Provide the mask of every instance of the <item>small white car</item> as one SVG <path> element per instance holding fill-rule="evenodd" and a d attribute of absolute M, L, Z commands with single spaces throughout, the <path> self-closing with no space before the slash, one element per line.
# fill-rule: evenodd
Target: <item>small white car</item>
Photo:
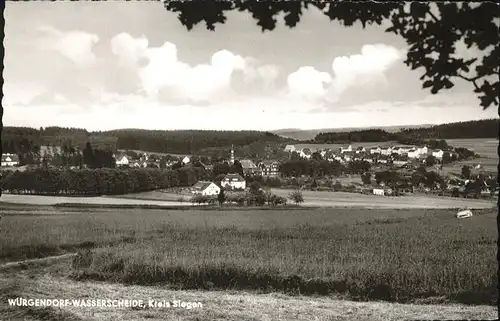
<path fill-rule="evenodd" d="M 467 210 L 460 210 L 458 213 L 457 211 L 456 218 L 462 219 L 460 218 L 468 218 L 472 217 L 472 212 L 470 210 L 466 209 Z"/>

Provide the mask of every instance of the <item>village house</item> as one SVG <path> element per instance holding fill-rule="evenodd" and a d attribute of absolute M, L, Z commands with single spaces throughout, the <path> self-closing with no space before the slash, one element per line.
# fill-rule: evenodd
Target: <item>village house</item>
<path fill-rule="evenodd" d="M 8 154 L 2 154 L 1 161 L 1 166 L 4 167 L 8 167 L 17 166 L 19 163 L 19 158 L 17 154 L 12 154 L 6 153 Z"/>
<path fill-rule="evenodd" d="M 357 147 L 355 151 L 356 154 L 364 153 L 366 152 L 366 148 L 365 148 L 361 146 L 359 147 Z"/>
<path fill-rule="evenodd" d="M 342 156 L 343 160 L 347 162 L 349 162 L 353 160 L 353 158 L 351 154 L 352 153 L 344 153 Z"/>
<path fill-rule="evenodd" d="M 381 148 L 377 146 L 376 147 L 372 147 L 368 150 L 370 150 L 370 154 L 380 154 L 381 152 Z"/>
<path fill-rule="evenodd" d="M 416 149 L 418 156 L 419 157 L 423 156 L 427 156 L 429 150 L 428 150 L 427 146 L 422 146 L 424 147 L 420 147 L 416 148 Z"/>
<path fill-rule="evenodd" d="M 385 164 L 389 163 L 388 162 L 388 159 L 386 158 L 379 158 L 378 161 L 378 163 Z"/>
<path fill-rule="evenodd" d="M 312 155 L 312 152 L 310 151 L 311 150 L 306 148 L 302 150 L 299 153 L 300 157 L 307 159 L 310 159 Z"/>
<path fill-rule="evenodd" d="M 52 157 L 57 154 L 61 154 L 62 149 L 61 146 L 53 146 L 47 145 L 43 145 L 41 146 L 40 147 L 40 151 L 39 153 L 41 158 L 46 157 L 44 158 L 48 158 Z"/>
<path fill-rule="evenodd" d="M 383 147 L 385 148 L 380 148 L 380 153 L 381 155 L 385 155 L 386 156 L 391 155 L 392 151 L 393 150 L 389 147 Z"/>
<path fill-rule="evenodd" d="M 412 149 L 410 150 L 409 150 L 407 154 L 409 158 L 410 158 L 414 159 L 419 157 L 419 154 L 416 149 Z"/>
<path fill-rule="evenodd" d="M 259 167 L 261 171 L 261 175 L 264 176 L 278 176 L 279 174 L 279 162 L 271 160 L 265 160 L 259 163 Z"/>
<path fill-rule="evenodd" d="M 209 181 L 200 181 L 191 187 L 191 193 L 194 194 L 199 194 L 205 196 L 209 196 L 218 195 L 220 192 L 221 188 L 214 183 Z"/>
<path fill-rule="evenodd" d="M 283 150 L 286 152 L 291 152 L 289 153 L 296 151 L 296 149 L 294 145 L 286 145 L 285 149 Z"/>
<path fill-rule="evenodd" d="M 352 152 L 352 146 L 350 145 L 346 148 L 341 147 L 340 149 L 340 153 Z"/>
<path fill-rule="evenodd" d="M 241 175 L 232 173 L 230 174 L 225 175 L 221 182 L 221 186 L 226 189 L 235 190 L 244 190 L 246 187 L 246 182 L 244 178 Z"/>
<path fill-rule="evenodd" d="M 189 163 L 191 162 L 189 161 L 191 161 L 189 156 L 185 156 L 182 160 L 182 163 L 185 165 Z"/>
<path fill-rule="evenodd" d="M 403 145 L 397 145 L 399 146 L 394 146 L 392 147 L 392 151 L 393 153 L 397 153 L 399 155 L 403 155 L 407 154 L 410 150 L 415 149 L 417 148 L 415 146 Z"/>
<path fill-rule="evenodd" d="M 249 176 L 254 175 L 258 175 L 260 171 L 258 167 L 250 160 L 244 159 L 245 160 L 240 160 L 240 162 L 242 166 L 244 175 L 248 175 Z"/>
<path fill-rule="evenodd" d="M 393 160 L 393 165 L 398 166 L 403 166 L 408 163 L 406 162 L 408 161 L 397 159 L 395 160 Z"/>
<path fill-rule="evenodd" d="M 117 167 L 118 166 L 128 166 L 130 163 L 129 157 L 125 155 L 119 155 L 116 159 L 115 163 Z"/>
<path fill-rule="evenodd" d="M 392 193 L 392 189 L 388 188 L 374 188 L 372 192 L 373 192 L 374 195 L 382 196 L 391 195 Z"/>
<path fill-rule="evenodd" d="M 438 159 L 442 159 L 444 154 L 443 150 L 439 149 L 435 150 L 432 151 L 432 156 L 433 156 Z"/>

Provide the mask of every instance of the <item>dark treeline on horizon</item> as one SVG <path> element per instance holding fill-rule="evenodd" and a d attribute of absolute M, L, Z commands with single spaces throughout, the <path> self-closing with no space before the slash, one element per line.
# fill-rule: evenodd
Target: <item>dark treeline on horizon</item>
<path fill-rule="evenodd" d="M 74 128 L 50 127 L 37 129 L 26 127 L 4 127 L 2 134 L 2 140 L 19 146 L 29 144 L 35 146 L 61 146 L 66 145 L 83 150 L 89 141 L 94 147 L 104 150 L 108 149 L 115 151 L 119 149 L 130 150 L 138 150 L 161 153 L 184 154 L 191 154 L 204 149 L 225 147 L 233 145 L 238 146 L 245 146 L 257 142 L 280 143 L 293 142 L 293 141 L 268 132 L 254 131 L 227 131 L 205 130 L 164 130 L 124 129 L 117 130 L 89 132 L 84 129 Z"/>
<path fill-rule="evenodd" d="M 397 141 L 403 143 L 414 143 L 421 140 L 436 139 L 456 139 L 489 138 L 497 138 L 499 133 L 499 119 L 487 119 L 484 120 L 461 122 L 437 125 L 429 127 L 417 128 L 402 128 L 397 132 L 390 133 L 382 129 L 373 129 L 344 132 L 338 132 L 320 133 L 314 138 L 313 143 L 334 143 L 357 142 L 370 142 Z"/>
<path fill-rule="evenodd" d="M 115 151 L 119 149 L 130 150 L 138 150 L 156 153 L 191 154 L 214 149 L 248 146 L 258 143 L 264 143 L 280 145 L 297 143 L 301 141 L 281 137 L 273 133 L 261 131 L 187 130 L 157 130 L 135 129 L 121 129 L 106 131 L 90 131 L 80 128 L 72 128 L 51 126 L 46 128 L 14 127 L 4 127 L 2 134 L 4 152 L 26 149 L 27 146 L 68 146 L 83 150 L 89 141 L 95 149 Z M 398 132 L 388 132 L 382 129 L 371 129 L 346 132 L 319 133 L 310 143 L 337 143 L 397 141 L 404 144 L 413 144 L 430 139 L 497 138 L 499 132 L 498 119 L 483 120 L 445 124 L 422 128 L 403 128 Z"/>

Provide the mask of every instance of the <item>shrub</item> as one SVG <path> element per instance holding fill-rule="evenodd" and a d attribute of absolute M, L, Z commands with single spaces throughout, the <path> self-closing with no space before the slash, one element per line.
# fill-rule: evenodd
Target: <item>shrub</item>
<path fill-rule="evenodd" d="M 289 198 L 296 204 L 299 204 L 304 202 L 303 196 L 301 192 L 298 190 L 289 194 Z"/>
<path fill-rule="evenodd" d="M 208 196 L 200 194 L 195 194 L 191 199 L 191 203 L 200 205 L 201 204 L 213 202 L 210 200 L 214 200 L 213 197 Z"/>

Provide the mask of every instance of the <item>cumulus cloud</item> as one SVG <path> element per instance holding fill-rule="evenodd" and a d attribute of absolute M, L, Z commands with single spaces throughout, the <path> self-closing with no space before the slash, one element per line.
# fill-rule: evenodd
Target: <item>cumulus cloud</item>
<path fill-rule="evenodd" d="M 302 67 L 297 70 L 289 75 L 287 80 L 289 95 L 301 97 L 308 99 L 314 99 L 322 97 L 326 93 L 325 84 L 331 83 L 332 79 L 330 74 L 326 72 L 321 72 L 310 66 L 305 66 L 307 67 Z"/>
<path fill-rule="evenodd" d="M 138 38 L 134 38 L 127 33 L 121 33 L 112 38 L 111 43 L 111 47 L 112 51 L 115 55 L 119 57 L 120 61 L 120 65 L 124 67 L 136 66 L 139 62 L 139 58 L 143 55 L 145 51 L 148 47 L 148 39 L 144 36 Z"/>
<path fill-rule="evenodd" d="M 374 45 L 364 45 L 361 49 L 361 53 L 353 55 L 336 57 L 332 63 L 332 74 L 325 72 L 319 71 L 310 66 L 302 67 L 288 76 L 288 90 L 291 95 L 299 96 L 308 100 L 318 100 L 325 99 L 329 102 L 336 102 L 345 91 L 354 87 L 365 86 L 371 86 L 386 82 L 385 72 L 404 56 L 404 52 L 394 47 L 383 44 L 376 44 Z"/>
<path fill-rule="evenodd" d="M 39 31 L 43 34 L 38 43 L 41 49 L 58 51 L 58 52 L 78 65 L 83 66 L 87 66 L 95 62 L 96 57 L 92 51 L 94 45 L 98 43 L 99 39 L 98 35 L 76 30 L 68 31 L 64 32 L 51 27 L 46 26 L 40 28 Z"/>
<path fill-rule="evenodd" d="M 118 57 L 121 65 L 133 68 L 137 71 L 143 93 L 150 97 L 160 97 L 168 100 L 168 93 L 175 93 L 176 97 L 171 98 L 178 102 L 185 98 L 188 101 L 203 101 L 205 105 L 207 101 L 220 98 L 223 94 L 231 91 L 231 79 L 234 72 L 239 71 L 249 73 L 253 72 L 260 77 L 274 77 L 275 71 L 264 69 L 250 70 L 254 67 L 247 66 L 244 58 L 227 50 L 219 50 L 212 55 L 209 63 L 192 66 L 181 61 L 178 56 L 177 46 L 169 41 L 158 47 L 150 46 L 146 37 L 135 38 L 128 34 L 122 33 L 115 36 L 111 41 L 112 52 Z"/>
<path fill-rule="evenodd" d="M 46 88 L 40 85 L 33 83 L 26 83 L 22 84 L 10 83 L 3 83 L 3 92 L 2 103 L 4 106 L 21 105 L 28 105 L 34 100 L 38 97 L 47 93 Z"/>
<path fill-rule="evenodd" d="M 361 48 L 361 53 L 356 55 L 336 57 L 332 64 L 332 68 L 334 77 L 330 91 L 336 98 L 349 88 L 361 84 L 371 84 L 382 81 L 385 82 L 384 72 L 388 70 L 394 63 L 398 61 L 404 56 L 404 52 L 392 46 L 381 44 L 365 45 Z"/>

